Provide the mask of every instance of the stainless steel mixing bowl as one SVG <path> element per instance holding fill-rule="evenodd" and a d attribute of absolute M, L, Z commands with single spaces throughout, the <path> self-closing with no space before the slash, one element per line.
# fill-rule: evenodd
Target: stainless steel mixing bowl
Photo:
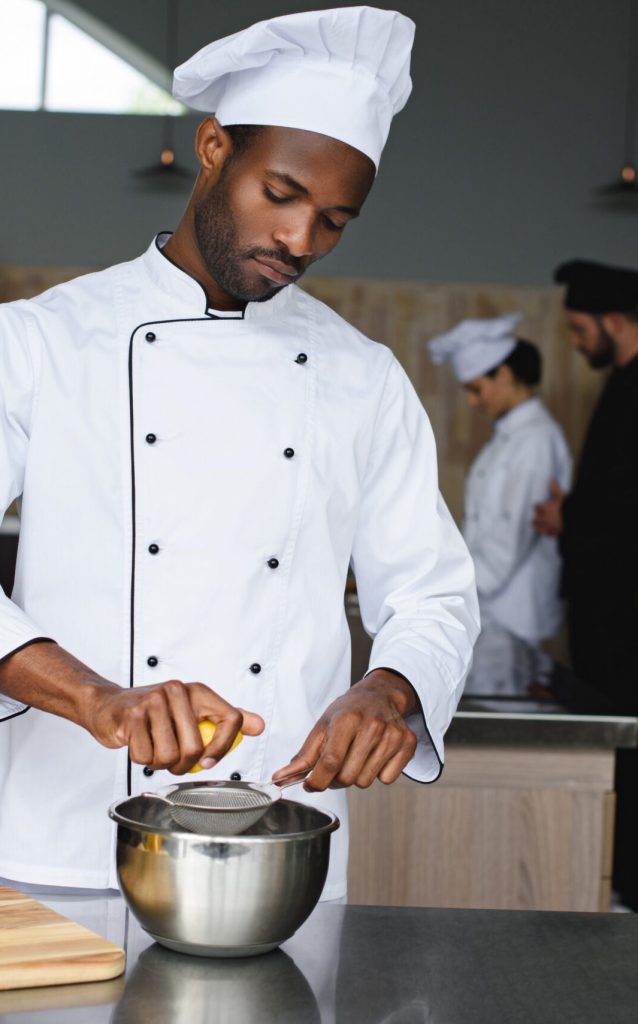
<path fill-rule="evenodd" d="M 340 824 L 335 815 L 290 800 L 280 799 L 251 830 L 234 837 L 212 837 L 177 831 L 166 807 L 142 795 L 113 803 L 108 814 L 117 824 L 117 871 L 124 899 L 144 929 L 165 947 L 194 955 L 228 957 L 249 956 L 274 950 L 298 929 L 317 903 L 327 875 L 331 834 Z"/>

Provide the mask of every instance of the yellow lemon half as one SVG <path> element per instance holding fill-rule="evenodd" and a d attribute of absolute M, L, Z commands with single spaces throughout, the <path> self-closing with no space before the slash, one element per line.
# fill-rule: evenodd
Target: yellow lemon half
<path fill-rule="evenodd" d="M 205 746 L 210 743 L 216 730 L 216 724 L 207 718 L 199 722 L 198 726 L 201 738 Z M 243 734 L 239 731 L 227 753 L 229 753 L 237 747 L 243 738 Z M 202 770 L 201 765 L 197 762 L 189 771 L 189 773 L 196 773 Z"/>

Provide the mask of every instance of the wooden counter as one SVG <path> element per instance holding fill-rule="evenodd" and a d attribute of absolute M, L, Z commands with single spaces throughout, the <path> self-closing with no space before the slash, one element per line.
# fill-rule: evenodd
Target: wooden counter
<path fill-rule="evenodd" d="M 367 791 L 351 790 L 349 796 L 351 838 L 349 871 L 349 903 L 406 906 L 589 911 L 609 909 L 614 805 L 614 751 L 448 746 L 444 773 L 435 785 L 422 785 L 403 777 L 388 788 L 377 782 Z"/>
<path fill-rule="evenodd" d="M 638 724 L 633 718 L 581 714 L 503 713 L 492 710 L 458 714 L 446 738 L 445 768 L 438 782 L 426 786 L 403 777 L 390 787 L 375 783 L 368 791 L 349 790 L 350 823 L 349 900 L 350 904 L 577 911 L 608 911 L 610 903 L 615 793 L 614 782 L 616 747 L 637 745 Z M 357 617 L 355 599 L 350 598 L 348 615 L 353 639 L 353 678 L 360 678 L 366 667 L 370 643 Z"/>

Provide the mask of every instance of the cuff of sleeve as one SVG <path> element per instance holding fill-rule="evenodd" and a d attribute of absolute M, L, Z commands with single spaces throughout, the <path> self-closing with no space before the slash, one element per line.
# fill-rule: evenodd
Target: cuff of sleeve
<path fill-rule="evenodd" d="M 415 781 L 426 783 L 435 782 L 441 775 L 444 763 L 444 751 L 443 736 L 452 718 L 462 691 L 462 685 L 458 689 L 458 693 L 452 692 L 436 664 L 431 662 L 432 672 L 428 674 L 428 682 L 419 684 L 418 679 L 425 674 L 396 654 L 390 658 L 386 655 L 376 659 L 372 659 L 366 674 L 376 669 L 384 669 L 395 672 L 406 680 L 413 688 L 421 705 L 420 711 L 406 717 L 406 723 L 417 737 L 417 747 L 413 757 L 404 770 L 404 774 Z"/>
<path fill-rule="evenodd" d="M 0 695 L 0 725 L 14 718 L 26 713 L 30 707 L 5 696 Z"/>
<path fill-rule="evenodd" d="M 429 730 L 425 715 L 421 712 L 406 718 L 406 723 L 417 737 L 417 746 L 414 756 L 403 771 L 405 775 L 414 781 L 426 784 L 436 782 L 442 773 L 444 765 L 444 747 L 442 734 L 436 747 Z"/>
<path fill-rule="evenodd" d="M 0 693 L 0 724 L 27 712 L 31 707 Z M 43 636 L 40 636 L 29 639 L 12 650 L 5 653 L 0 657 L 0 664 L 21 650 L 36 643 L 47 642 L 54 642 L 50 638 Z"/>

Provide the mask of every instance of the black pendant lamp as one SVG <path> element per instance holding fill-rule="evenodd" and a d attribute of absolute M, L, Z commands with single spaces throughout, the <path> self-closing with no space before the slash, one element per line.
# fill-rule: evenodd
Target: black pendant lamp
<path fill-rule="evenodd" d="M 636 16 L 636 0 L 628 0 L 628 58 L 626 80 L 624 136 L 624 157 L 619 177 L 614 181 L 595 189 L 598 195 L 613 198 L 638 199 L 638 173 L 636 147 L 636 118 L 637 112 L 636 97 L 638 89 L 638 78 L 636 64 L 638 57 L 637 37 L 638 33 L 638 20 Z"/>
<path fill-rule="evenodd" d="M 133 176 L 146 188 L 164 191 L 169 190 L 181 191 L 191 189 L 196 173 L 191 169 L 180 164 L 177 159 L 174 142 L 174 130 L 175 116 L 168 114 L 163 116 L 162 141 L 158 160 L 148 166 L 132 171 Z M 166 0 L 165 35 L 166 66 L 170 69 L 175 68 L 178 49 L 178 0 Z"/>

